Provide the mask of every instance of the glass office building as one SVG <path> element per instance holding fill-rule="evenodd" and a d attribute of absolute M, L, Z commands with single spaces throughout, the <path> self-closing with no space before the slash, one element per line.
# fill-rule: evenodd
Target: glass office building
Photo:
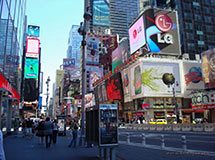
<path fill-rule="evenodd" d="M 22 55 L 23 51 L 23 39 L 26 23 L 25 17 L 26 5 L 26 0 L 0 0 L 0 53 L 0 71 L 8 80 L 14 88 L 18 89 L 19 87 L 19 73 L 18 75 L 20 60 L 20 56 Z"/>

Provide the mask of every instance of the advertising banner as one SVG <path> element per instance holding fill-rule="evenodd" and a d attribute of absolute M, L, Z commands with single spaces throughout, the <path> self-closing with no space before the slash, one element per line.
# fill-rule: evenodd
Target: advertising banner
<path fill-rule="evenodd" d="M 189 98 L 190 98 L 190 94 L 192 91 L 204 89 L 204 86 L 202 74 L 201 63 L 197 62 L 193 62 L 187 61 L 188 62 L 183 62 L 183 71 L 184 77 L 183 77 L 185 82 L 184 83 L 184 97 Z"/>
<path fill-rule="evenodd" d="M 197 92 L 192 94 L 191 96 L 192 100 L 192 108 L 195 109 L 206 109 L 215 108 L 215 91 L 200 91 L 202 92 Z"/>
<path fill-rule="evenodd" d="M 56 87 L 58 87 L 62 85 L 62 80 L 64 77 L 64 70 L 57 70 L 56 73 Z"/>
<path fill-rule="evenodd" d="M 95 97 L 93 93 L 89 93 L 85 95 L 85 108 L 91 107 L 95 106 Z"/>
<path fill-rule="evenodd" d="M 145 35 L 144 29 L 145 29 L 142 15 L 129 29 L 129 36 L 130 50 L 131 54 L 132 54 L 144 45 L 146 44 Z"/>
<path fill-rule="evenodd" d="M 28 28 L 27 32 L 28 36 L 39 37 L 40 31 L 40 27 L 39 26 L 29 25 L 28 24 Z"/>
<path fill-rule="evenodd" d="M 38 91 L 39 91 L 38 87 L 37 83 L 38 84 L 36 79 L 25 79 L 24 82 L 24 101 L 27 102 L 32 102 L 38 100 Z"/>
<path fill-rule="evenodd" d="M 73 58 L 64 58 L 63 61 L 63 69 L 66 70 L 71 70 L 75 68 L 75 59 Z"/>
<path fill-rule="evenodd" d="M 142 74 L 141 76 L 142 70 L 142 66 L 140 62 L 139 62 L 133 66 L 130 70 L 130 74 L 131 78 L 130 82 L 131 84 L 130 83 L 131 87 L 131 94 L 132 98 L 135 98 L 133 99 L 143 97 L 142 92 L 143 94 L 142 78 Z"/>
<path fill-rule="evenodd" d="M 172 88 L 171 86 L 169 87 L 165 84 L 163 82 L 162 78 L 165 73 L 169 73 L 174 75 L 175 79 L 175 83 L 172 85 L 174 86 L 176 95 L 182 94 L 181 93 L 181 85 L 179 67 L 179 63 L 158 62 L 149 62 L 143 61 L 142 66 L 142 70 L 141 74 L 142 80 L 141 78 L 141 83 L 143 87 L 143 95 L 146 96 L 172 96 L 173 94 Z"/>
<path fill-rule="evenodd" d="M 37 58 L 39 58 L 40 43 L 39 39 L 35 38 L 27 38 L 26 47 L 26 57 Z"/>
<path fill-rule="evenodd" d="M 122 65 L 123 64 L 122 61 L 122 52 L 121 47 L 118 46 L 112 53 L 112 72 L 114 72 L 114 69 L 118 66 Z"/>
<path fill-rule="evenodd" d="M 86 64 L 100 65 L 99 64 L 99 54 L 100 42 L 100 38 L 93 35 L 87 35 L 86 42 L 87 43 L 86 46 Z"/>
<path fill-rule="evenodd" d="M 208 50 L 204 52 L 200 55 L 202 55 L 202 65 L 203 79 L 205 84 L 205 88 L 208 89 L 210 89 L 215 88 L 215 47 L 214 49 Z"/>
<path fill-rule="evenodd" d="M 118 111 L 117 113 L 118 108 L 117 104 L 100 104 L 99 107 L 99 146 L 105 146 L 114 145 L 118 145 Z"/>
<path fill-rule="evenodd" d="M 149 9 L 145 11 L 143 15 L 146 39 L 146 41 L 148 48 L 150 52 L 156 52 L 160 54 L 180 55 L 181 54 L 179 41 L 179 37 L 178 32 L 179 34 L 178 27 L 179 29 L 178 24 L 176 13 L 175 11 L 164 10 L 158 9 Z"/>
<path fill-rule="evenodd" d="M 105 26 L 109 26 L 110 23 L 109 18 L 109 0 L 93 0 L 93 25 Z"/>
<path fill-rule="evenodd" d="M 123 85 L 124 100 L 124 102 L 128 102 L 131 101 L 130 85 L 131 82 L 130 69 L 128 68 L 129 69 L 125 69 L 121 72 Z"/>
<path fill-rule="evenodd" d="M 26 58 L 25 62 L 24 75 L 25 78 L 29 78 L 38 79 L 39 77 L 38 78 L 39 74 L 39 60 L 37 59 L 30 58 Z"/>

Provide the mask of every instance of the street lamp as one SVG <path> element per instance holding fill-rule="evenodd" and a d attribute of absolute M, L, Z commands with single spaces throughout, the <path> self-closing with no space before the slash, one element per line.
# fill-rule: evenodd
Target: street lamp
<path fill-rule="evenodd" d="M 46 105 L 46 111 L 48 109 L 48 105 L 49 93 L 49 86 L 50 78 L 49 75 L 46 81 L 47 89 Z M 47 112 L 48 114 L 48 111 Z"/>
<path fill-rule="evenodd" d="M 163 83 L 167 85 L 168 87 L 172 86 L 173 100 L 173 105 L 175 106 L 176 118 L 178 124 L 180 122 L 179 117 L 178 105 L 176 100 L 175 93 L 175 85 L 178 85 L 177 82 L 175 84 L 175 78 L 173 74 L 171 73 L 165 73 L 162 77 Z"/>
<path fill-rule="evenodd" d="M 85 61 L 85 53 L 86 39 L 85 41 L 86 35 L 86 26 L 87 20 L 88 22 L 91 18 L 92 16 L 87 10 L 86 14 L 85 12 L 83 17 L 85 21 L 80 23 L 80 28 L 78 30 L 79 34 L 82 35 L 82 40 L 81 44 L 82 48 L 82 94 L 81 109 L 82 113 L 81 114 L 81 132 L 80 143 L 81 145 L 83 141 L 84 143 L 85 131 L 85 114 L 84 110 L 85 106 L 85 101 L 86 85 L 86 75 L 85 64 L 86 66 Z"/>

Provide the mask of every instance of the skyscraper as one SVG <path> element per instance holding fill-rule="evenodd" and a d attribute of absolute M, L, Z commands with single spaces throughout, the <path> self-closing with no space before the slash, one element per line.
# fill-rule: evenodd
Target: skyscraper
<path fill-rule="evenodd" d="M 22 55 L 23 49 L 23 40 L 25 24 L 25 16 L 26 0 L 18 0 L 14 1 L 4 0 L 0 3 L 0 38 L 0 70 L 4 75 L 11 83 L 13 87 L 18 88 L 19 88 L 18 79 L 18 74 L 19 56 Z"/>

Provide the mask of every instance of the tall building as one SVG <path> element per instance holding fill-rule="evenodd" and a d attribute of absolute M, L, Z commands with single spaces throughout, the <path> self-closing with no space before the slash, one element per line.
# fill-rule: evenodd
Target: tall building
<path fill-rule="evenodd" d="M 18 73 L 19 62 L 20 58 L 18 57 L 21 56 L 23 52 L 23 40 L 25 25 L 25 16 L 26 4 L 26 0 L 2 0 L 0 4 L 0 40 L 0 70 L 9 81 L 14 88 L 18 89 L 19 87 L 19 71 Z"/>
<path fill-rule="evenodd" d="M 163 1 L 159 0 L 140 0 L 139 7 L 139 11 L 141 12 L 142 11 L 149 6 L 161 8 L 176 9 L 178 12 L 179 27 L 180 31 L 181 46 L 182 54 L 187 53 L 189 54 L 189 58 L 191 59 L 195 59 L 195 55 L 199 55 L 200 53 L 204 51 L 215 47 L 215 18 L 214 20 L 215 14 L 215 5 L 214 0 L 194 0 L 196 1 L 182 0 L 178 1 L 174 0 Z"/>
<path fill-rule="evenodd" d="M 78 30 L 79 26 L 77 25 L 72 25 L 72 27 L 69 34 L 68 44 L 67 57 L 68 58 L 76 59 L 75 60 L 75 66 L 78 68 L 80 68 L 80 60 L 81 56 L 80 51 L 81 53 L 80 49 L 82 38 L 82 37 L 78 32 Z"/>

